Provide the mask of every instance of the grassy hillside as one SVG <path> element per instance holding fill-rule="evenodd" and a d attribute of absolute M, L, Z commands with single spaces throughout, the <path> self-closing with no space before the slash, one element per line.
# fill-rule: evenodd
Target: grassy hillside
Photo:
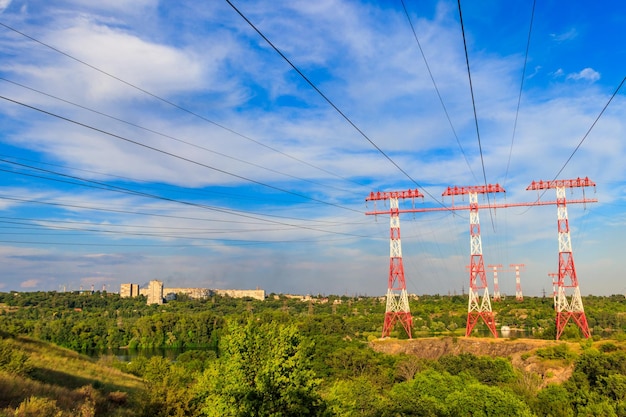
<path fill-rule="evenodd" d="M 139 415 L 132 410 L 141 409 L 140 402 L 145 385 L 139 378 L 122 372 L 106 364 L 106 360 L 96 361 L 88 357 L 58 346 L 25 337 L 10 337 L 5 334 L 0 334 L 0 416 L 81 417 L 102 415 L 115 416 L 132 416 Z"/>

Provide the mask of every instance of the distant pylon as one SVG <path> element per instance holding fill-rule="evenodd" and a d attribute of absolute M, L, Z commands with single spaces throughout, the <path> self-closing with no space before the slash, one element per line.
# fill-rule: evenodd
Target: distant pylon
<path fill-rule="evenodd" d="M 497 265 L 488 265 L 488 267 L 493 269 L 493 280 L 494 284 L 493 297 L 493 301 L 501 301 L 501 296 L 499 287 L 498 274 L 498 269 L 502 268 L 502 267 L 501 263 Z"/>
<path fill-rule="evenodd" d="M 557 291 L 558 281 L 554 278 L 558 278 L 559 273 L 548 273 L 548 274 L 552 279 L 553 296 L 554 306 L 554 307 L 556 311 L 557 301 Z"/>
<path fill-rule="evenodd" d="M 411 330 L 412 328 L 412 317 L 410 311 L 402 258 L 400 231 L 399 206 L 398 200 L 408 198 L 424 197 L 417 189 L 398 192 L 372 192 L 365 200 L 370 201 L 389 200 L 390 210 L 386 213 L 390 214 L 390 262 L 388 282 L 388 288 L 386 298 L 386 309 L 382 333 L 382 337 L 388 337 L 396 322 L 399 321 L 404 328 L 409 338 L 412 338 Z"/>
<path fill-rule="evenodd" d="M 522 269 L 526 266 L 523 264 L 510 264 L 509 266 L 514 269 L 516 276 L 516 300 L 521 302 L 522 300 L 523 302 L 523 296 L 521 287 L 520 276 L 520 268 Z"/>
<path fill-rule="evenodd" d="M 559 340 L 569 320 L 572 319 L 582 332 L 585 338 L 591 337 L 582 301 L 573 257 L 566 201 L 566 188 L 582 187 L 584 192 L 584 187 L 595 186 L 595 183 L 587 178 L 578 178 L 573 180 L 533 181 L 526 190 L 535 190 L 556 189 L 557 205 L 557 218 L 559 250 L 559 265 L 557 287 L 557 293 L 555 299 L 556 321 L 556 339 Z M 567 298 L 566 289 L 572 289 L 571 299 Z M 569 277 L 569 283 L 565 282 L 566 277 Z"/>
<path fill-rule="evenodd" d="M 479 319 L 483 320 L 495 338 L 498 338 L 496 327 L 494 314 L 492 310 L 485 271 L 480 231 L 478 194 L 506 192 L 499 184 L 493 185 L 489 184 L 484 186 L 454 187 L 448 187 L 441 196 L 469 195 L 470 227 L 470 276 L 467 323 L 466 326 L 466 337 L 470 336 L 472 331 Z M 483 291 L 482 300 L 480 295 L 479 291 Z"/>

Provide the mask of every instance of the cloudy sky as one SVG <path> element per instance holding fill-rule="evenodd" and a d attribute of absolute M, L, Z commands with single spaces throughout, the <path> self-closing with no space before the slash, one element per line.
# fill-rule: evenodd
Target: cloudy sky
<path fill-rule="evenodd" d="M 626 3 L 550 0 L 533 1 L 461 1 L 462 24 L 457 1 L 367 1 L 345 0 L 293 1 L 195 1 L 120 0 L 96 2 L 82 0 L 0 1 L 0 291 L 23 291 L 102 288 L 117 292 L 121 283 L 162 280 L 165 286 L 250 289 L 258 287 L 276 293 L 379 295 L 386 292 L 389 269 L 389 215 L 369 216 L 368 211 L 389 209 L 383 202 L 364 202 L 370 192 L 419 189 L 425 200 L 401 200 L 401 208 L 449 207 L 452 201 L 441 196 L 446 187 L 501 184 L 507 193 L 479 197 L 482 205 L 556 200 L 554 189 L 541 194 L 525 189 L 532 181 L 589 177 L 598 187 L 568 189 L 568 199 L 598 199 L 597 203 L 567 205 L 575 262 L 582 294 L 604 295 L 626 293 L 622 252 L 626 247 L 626 86 L 620 88 L 626 73 Z M 499 275 L 501 293 L 515 295 L 515 276 L 509 265 L 522 264 L 522 290 L 529 295 L 552 294 L 551 277 L 558 267 L 557 209 L 551 205 L 479 211 L 485 265 L 502 265 Z M 420 294 L 467 293 L 470 247 L 468 211 L 439 211 L 401 215 L 402 247 L 408 292 Z M 468 204 L 457 196 L 455 205 Z"/>

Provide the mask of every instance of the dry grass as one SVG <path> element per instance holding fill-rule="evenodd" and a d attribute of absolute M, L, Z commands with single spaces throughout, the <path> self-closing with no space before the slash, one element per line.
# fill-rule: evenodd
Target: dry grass
<path fill-rule="evenodd" d="M 33 416 L 44 417 L 48 415 L 59 417 L 93 417 L 101 415 L 114 416 L 134 416 L 133 407 L 141 397 L 145 388 L 142 380 L 132 375 L 126 374 L 104 362 L 95 361 L 90 358 L 67 349 L 31 339 L 19 337 L 10 342 L 13 348 L 25 352 L 29 357 L 28 363 L 31 371 L 24 375 L 15 375 L 0 370 L 0 416 L 7 415 Z"/>

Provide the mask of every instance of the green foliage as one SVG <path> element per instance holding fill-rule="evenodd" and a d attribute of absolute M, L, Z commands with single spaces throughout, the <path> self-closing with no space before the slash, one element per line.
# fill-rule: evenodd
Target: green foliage
<path fill-rule="evenodd" d="M 496 387 L 492 387 L 477 383 L 465 385 L 463 390 L 452 393 L 445 399 L 448 406 L 449 415 L 458 416 L 493 417 L 532 417 L 532 413 L 530 409 L 526 404 L 509 392 Z"/>
<path fill-rule="evenodd" d="M 463 373 L 470 375 L 478 381 L 485 384 L 491 385 L 508 382 L 512 381 L 515 377 L 515 372 L 510 362 L 502 358 L 493 358 L 485 356 L 477 356 L 467 353 L 456 355 L 444 355 L 438 361 L 444 370 L 453 375 L 457 375 Z"/>
<path fill-rule="evenodd" d="M 15 412 L 15 417 L 61 417 L 64 413 L 57 407 L 55 399 L 42 398 L 34 396 L 31 396 L 19 405 Z"/>
<path fill-rule="evenodd" d="M 430 369 L 416 375 L 413 380 L 397 384 L 391 390 L 388 405 L 389 415 L 442 417 L 455 416 L 513 416 L 528 417 L 533 416 L 530 408 L 520 399 L 510 392 L 500 388 L 485 385 L 465 374 L 454 375 Z"/>
<path fill-rule="evenodd" d="M 365 377 L 360 377 L 356 378 L 336 381 L 331 387 L 326 397 L 329 406 L 329 410 L 336 416 L 354 417 L 377 417 L 382 415 L 386 404 L 384 397 L 380 391 Z"/>
<path fill-rule="evenodd" d="M 0 408 L 0 416 L 22 416 L 89 417 L 97 416 L 128 417 L 138 415 L 133 411 L 137 406 L 135 394 L 141 390 L 141 384 L 136 378 L 122 374 L 117 370 L 92 361 L 88 358 L 71 351 L 46 343 L 23 337 L 0 341 L 4 347 L 9 346 L 12 352 L 28 354 L 27 364 L 31 371 L 27 373 L 19 373 L 9 372 L 5 369 L 0 370 Z M 7 352 L 4 349 L 0 357 L 6 364 Z"/>
<path fill-rule="evenodd" d="M 73 368 L 59 372 L 40 362 L 30 349 L 12 349 L 13 340 L 0 340 L 0 398 L 10 398 L 12 408 L 0 410 L 12 416 L 17 407 L 48 407 L 43 403 L 26 404 L 27 397 L 17 395 L 9 381 L 26 381 L 38 377 L 36 384 L 65 384 L 53 393 L 32 388 L 33 398 L 58 399 L 56 405 L 65 415 L 160 416 L 263 415 L 412 416 L 501 415 L 530 416 L 530 408 L 538 416 L 626 415 L 626 351 L 623 343 L 626 326 L 626 304 L 623 297 L 584 297 L 588 321 L 593 326 L 594 338 L 580 341 L 581 355 L 575 354 L 565 342 L 535 351 L 538 358 L 553 361 L 539 365 L 545 367 L 574 365 L 574 373 L 565 383 L 539 389 L 541 382 L 533 373 L 516 371 L 509 360 L 465 354 L 445 356 L 435 361 L 408 355 L 381 354 L 372 350 L 367 342 L 380 336 L 385 304 L 376 298 L 329 297 L 329 303 L 304 303 L 281 296 L 263 301 L 216 297 L 198 301 L 185 296 L 161 306 L 146 305 L 145 298 L 123 299 L 114 294 L 35 293 L 1 293 L 0 336 L 25 334 L 82 352 L 125 346 L 133 348 L 193 348 L 175 358 L 139 356 L 130 363 L 115 363 L 112 354 L 108 365 L 140 377 L 126 376 L 141 385 L 142 395 L 135 396 L 120 384 L 116 385 Z M 463 330 L 466 322 L 467 297 L 429 295 L 410 300 L 415 327 L 414 336 Z M 500 322 L 525 331 L 524 337 L 555 338 L 554 311 L 551 298 L 526 297 L 523 303 L 507 301 L 494 304 Z M 570 324 L 564 337 L 580 340 L 578 327 Z M 529 365 L 537 361 L 529 353 L 521 356 Z M 64 352 L 63 367 L 75 360 Z M 615 336 L 611 341 L 593 342 L 609 335 Z M 67 403 L 75 404 L 70 414 Z M 403 335 L 398 327 L 393 335 Z"/>
<path fill-rule="evenodd" d="M 464 379 L 458 376 L 453 376 L 445 372 L 441 372 L 431 369 L 427 369 L 419 373 L 410 381 L 399 383 L 393 386 L 389 395 L 390 400 L 389 404 L 390 410 L 390 415 L 407 415 L 436 417 L 441 416 L 449 416 L 447 397 L 454 393 L 462 391 L 467 382 L 471 382 L 471 377 L 469 379 Z"/>
<path fill-rule="evenodd" d="M 561 343 L 556 345 L 537 349 L 536 354 L 539 357 L 543 359 L 557 359 L 564 360 L 568 361 L 574 359 L 576 356 L 570 349 L 566 343 Z"/>
<path fill-rule="evenodd" d="M 614 343 L 610 342 L 608 342 L 601 344 L 598 348 L 601 352 L 605 352 L 604 353 L 617 351 L 619 348 Z"/>
<path fill-rule="evenodd" d="M 177 365 L 184 368 L 188 372 L 193 373 L 198 372 L 200 373 L 206 369 L 210 364 L 212 362 L 217 359 L 217 353 L 213 350 L 191 350 L 184 352 L 177 356 L 176 361 Z"/>
<path fill-rule="evenodd" d="M 618 386 L 618 382 L 621 381 L 621 376 L 626 376 L 626 353 L 622 351 L 618 351 L 607 353 L 603 353 L 595 349 L 589 349 L 580 355 L 575 364 L 574 375 L 580 379 L 584 379 L 584 383 L 594 390 L 607 392 L 614 390 L 615 399 L 620 399 L 620 393 L 622 388 Z M 607 387 L 609 380 L 613 388 Z"/>
<path fill-rule="evenodd" d="M 538 416 L 551 417 L 574 417 L 574 411 L 569 400 L 569 392 L 563 387 L 559 385 L 549 385 L 537 394 L 537 399 L 534 403 L 533 410 Z"/>
<path fill-rule="evenodd" d="M 142 415 L 149 417 L 186 416 L 193 416 L 198 415 L 197 404 L 193 401 L 194 397 L 194 392 L 187 388 L 195 382 L 195 378 L 182 367 L 176 366 L 166 359 L 158 356 L 153 356 L 145 362 L 145 366 L 143 369 L 143 376 L 146 382 L 146 388 L 147 395 L 143 398 L 142 407 Z"/>
<path fill-rule="evenodd" d="M 221 357 L 199 378 L 196 400 L 202 404 L 202 414 L 208 416 L 312 416 L 324 414 L 325 406 L 316 390 L 319 383 L 310 367 L 307 348 L 295 326 L 272 323 L 260 323 L 250 320 L 244 326 L 234 321 L 230 323 L 220 346 Z"/>
<path fill-rule="evenodd" d="M 29 355 L 25 352 L 16 347 L 12 340 L 8 339 L 0 339 L 0 371 L 4 371 L 11 374 L 22 375 L 28 374 L 33 369 L 29 362 Z"/>
<path fill-rule="evenodd" d="M 393 359 L 386 355 L 376 352 L 362 344 L 351 344 L 340 347 L 338 347 L 327 353 L 325 361 L 325 366 L 333 371 L 331 377 L 343 379 L 350 378 L 367 377 L 381 385 L 387 384 L 394 378 L 393 373 L 393 369 L 395 365 Z"/>

